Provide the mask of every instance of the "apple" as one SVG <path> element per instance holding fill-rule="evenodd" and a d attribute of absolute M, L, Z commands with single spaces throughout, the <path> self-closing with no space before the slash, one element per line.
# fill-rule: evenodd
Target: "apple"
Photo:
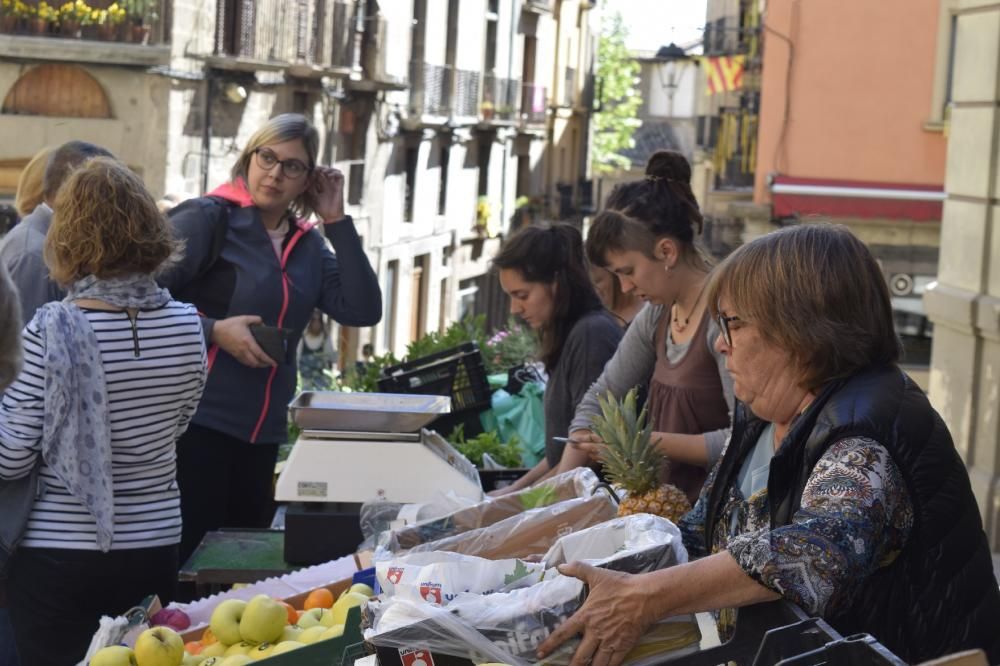
<path fill-rule="evenodd" d="M 332 609 L 333 619 L 332 624 L 345 624 L 348 610 L 353 607 L 362 605 L 368 602 L 370 597 L 358 592 L 348 592 L 334 604 Z"/>
<path fill-rule="evenodd" d="M 320 640 L 325 640 L 334 638 L 338 638 L 344 635 L 345 626 L 341 624 L 337 624 L 339 625 L 334 625 L 329 628 L 320 636 Z"/>
<path fill-rule="evenodd" d="M 276 644 L 270 643 L 262 643 L 248 653 L 248 656 L 254 661 L 265 659 L 271 655 Z"/>
<path fill-rule="evenodd" d="M 242 639 L 240 632 L 240 623 L 248 603 L 237 599 L 229 599 L 222 602 L 213 610 L 210 620 L 210 629 L 219 642 L 228 645 L 239 643 Z"/>
<path fill-rule="evenodd" d="M 366 584 L 362 583 L 356 583 L 349 588 L 348 592 L 354 592 L 362 594 L 369 598 L 376 596 L 373 588 Z"/>
<path fill-rule="evenodd" d="M 299 636 L 298 641 L 305 644 L 310 644 L 320 640 L 321 635 L 329 629 L 321 625 L 317 625 L 306 629 Z"/>
<path fill-rule="evenodd" d="M 243 640 L 259 644 L 267 642 L 274 642 L 279 639 L 287 623 L 288 617 L 286 609 L 282 604 L 270 597 L 264 594 L 255 596 L 247 605 L 240 621 L 239 631 Z"/>
<path fill-rule="evenodd" d="M 303 612 L 302 616 L 299 619 L 297 626 L 303 629 L 307 629 L 313 627 L 323 624 L 323 619 L 332 617 L 332 613 L 331 609 L 319 608 L 314 608 Z"/>
<path fill-rule="evenodd" d="M 134 650 L 136 661 L 142 666 L 179 666 L 183 658 L 184 652 L 184 644 L 179 634 L 168 627 L 160 626 L 146 630 L 137 638 Z"/>
<path fill-rule="evenodd" d="M 295 625 L 289 625 L 284 628 L 282 635 L 279 639 L 278 644 L 289 641 L 298 641 L 299 636 L 305 630 Z"/>
<path fill-rule="evenodd" d="M 228 646 L 220 642 L 215 642 L 202 649 L 198 656 L 207 658 L 214 657 L 220 657 L 224 655 L 228 647 Z"/>
<path fill-rule="evenodd" d="M 245 666 L 248 664 L 252 664 L 252 660 L 246 655 L 234 655 L 226 658 L 217 666 Z"/>
<path fill-rule="evenodd" d="M 220 655 L 218 656 L 212 656 L 200 662 L 198 666 L 220 666 L 225 658 Z M 199 658 L 203 656 L 198 654 Z"/>
<path fill-rule="evenodd" d="M 256 644 L 244 641 L 239 641 L 241 642 L 232 645 L 227 648 L 224 654 L 227 657 L 235 655 L 247 655 L 252 649 L 256 648 Z"/>
<path fill-rule="evenodd" d="M 199 654 L 197 655 L 187 652 L 185 652 L 181 662 L 180 666 L 198 666 L 207 660 Z"/>
<path fill-rule="evenodd" d="M 276 645 L 271 653 L 271 656 L 282 654 L 305 646 L 305 644 L 297 641 L 286 641 Z"/>
<path fill-rule="evenodd" d="M 101 648 L 92 658 L 89 662 L 90 666 L 136 666 L 137 663 L 134 651 L 130 648 L 118 645 Z"/>

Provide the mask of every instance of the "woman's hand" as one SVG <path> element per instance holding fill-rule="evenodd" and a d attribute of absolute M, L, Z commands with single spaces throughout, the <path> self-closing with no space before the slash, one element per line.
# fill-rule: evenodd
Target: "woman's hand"
<path fill-rule="evenodd" d="M 599 461 L 601 457 L 603 441 L 598 435 L 589 430 L 582 429 L 574 431 L 569 434 L 569 440 L 568 444 L 577 450 L 584 453 L 593 461 Z"/>
<path fill-rule="evenodd" d="M 216 321 L 212 329 L 212 335 L 211 342 L 231 355 L 239 362 L 249 367 L 258 368 L 273 367 L 277 365 L 258 345 L 251 332 L 249 326 L 255 324 L 260 324 L 263 320 L 258 316 L 243 315 L 231 317 Z"/>
<path fill-rule="evenodd" d="M 315 199 L 315 212 L 324 224 L 333 224 L 345 218 L 344 205 L 344 174 L 339 170 L 331 167 L 317 166 L 314 172 L 312 186 Z"/>
<path fill-rule="evenodd" d="M 583 563 L 576 562 L 558 567 L 561 573 L 581 579 L 590 589 L 584 604 L 576 613 L 560 626 L 539 646 L 538 658 L 542 659 L 575 635 L 582 635 L 581 642 L 574 654 L 570 666 L 616 666 L 622 663 L 627 654 L 657 619 L 647 600 L 653 586 L 644 583 L 644 577 L 601 569 Z"/>

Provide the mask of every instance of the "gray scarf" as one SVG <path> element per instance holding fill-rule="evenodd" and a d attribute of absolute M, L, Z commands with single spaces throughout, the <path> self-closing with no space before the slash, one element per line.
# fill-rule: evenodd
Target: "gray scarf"
<path fill-rule="evenodd" d="M 77 500 L 81 502 L 96 521 L 98 546 L 103 553 L 111 549 L 114 529 L 114 506 L 111 451 L 111 431 L 106 380 L 97 338 L 84 312 L 71 301 L 78 299 L 97 299 L 121 308 L 154 309 L 164 306 L 171 298 L 168 291 L 159 287 L 149 275 L 135 275 L 127 277 L 103 280 L 88 275 L 71 286 L 64 301 L 46 303 L 36 314 L 44 346 L 45 383 L 44 398 L 44 418 L 41 450 L 44 461 Z"/>

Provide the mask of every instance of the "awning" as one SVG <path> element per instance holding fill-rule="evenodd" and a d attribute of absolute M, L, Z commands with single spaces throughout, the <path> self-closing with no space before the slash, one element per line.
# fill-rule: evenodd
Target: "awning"
<path fill-rule="evenodd" d="M 836 218 L 891 219 L 917 221 L 941 221 L 943 202 L 946 196 L 942 185 L 899 184 L 803 178 L 780 175 L 775 177 L 771 185 L 773 215 L 777 217 L 820 215 Z"/>

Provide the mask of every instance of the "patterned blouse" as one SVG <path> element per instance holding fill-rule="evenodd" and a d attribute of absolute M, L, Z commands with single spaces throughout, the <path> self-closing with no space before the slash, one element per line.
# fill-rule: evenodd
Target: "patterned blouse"
<path fill-rule="evenodd" d="M 900 472 L 885 447 L 868 438 L 847 438 L 832 445 L 818 461 L 803 491 L 801 505 L 791 524 L 771 529 L 766 486 L 745 500 L 738 487 L 731 487 L 712 539 L 711 554 L 727 549 L 747 575 L 815 616 L 828 616 L 849 605 L 861 585 L 874 571 L 891 563 L 905 545 L 913 523 L 913 508 Z M 679 523 L 691 557 L 708 555 L 704 531 L 707 499 L 716 478 L 717 467 L 709 477 L 694 508 Z M 732 609 L 719 612 L 719 635 L 726 641 L 734 628 L 735 613 Z"/>

